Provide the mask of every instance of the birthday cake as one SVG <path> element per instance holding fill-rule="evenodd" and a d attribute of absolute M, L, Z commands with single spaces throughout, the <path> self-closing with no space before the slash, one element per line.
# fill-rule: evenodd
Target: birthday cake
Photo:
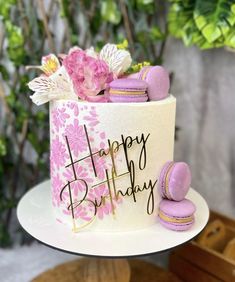
<path fill-rule="evenodd" d="M 158 191 L 160 173 L 164 165 L 173 159 L 176 99 L 168 93 L 169 87 L 169 76 L 162 66 L 151 66 L 145 62 L 133 66 L 130 52 L 113 44 L 106 44 L 99 53 L 92 48 L 83 51 L 77 47 L 72 48 L 67 55 L 63 54 L 58 57 L 52 54 L 42 58 L 42 65 L 37 67 L 43 71 L 42 75 L 29 82 L 29 88 L 35 92 L 31 97 L 34 103 L 38 105 L 50 102 L 50 159 L 52 204 L 55 217 L 59 224 L 63 224 L 70 227 L 74 232 L 87 231 L 131 231 L 148 227 L 158 222 L 158 210 L 162 195 Z"/>

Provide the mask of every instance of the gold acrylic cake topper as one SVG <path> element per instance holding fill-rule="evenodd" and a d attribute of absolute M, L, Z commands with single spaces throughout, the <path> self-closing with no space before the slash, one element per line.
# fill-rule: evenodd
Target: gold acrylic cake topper
<path fill-rule="evenodd" d="M 107 139 L 108 149 L 101 149 L 97 151 L 92 151 L 92 148 L 86 125 L 83 125 L 86 138 L 87 146 L 89 153 L 88 155 L 77 160 L 74 160 L 71 151 L 69 141 L 66 135 L 65 139 L 70 160 L 70 163 L 65 166 L 67 168 L 72 167 L 74 179 L 70 181 L 61 189 L 60 196 L 61 201 L 63 201 L 63 195 L 68 188 L 70 202 L 66 209 L 71 210 L 73 229 L 75 233 L 92 223 L 96 217 L 98 208 L 105 204 L 105 201 L 109 200 L 111 205 L 112 213 L 115 219 L 115 206 L 113 200 L 117 200 L 121 197 L 132 197 L 134 202 L 136 202 L 136 194 L 148 190 L 150 191 L 147 203 L 147 214 L 152 214 L 154 210 L 154 189 L 157 183 L 157 179 L 153 181 L 151 179 L 143 183 L 142 186 L 136 183 L 136 166 L 133 160 L 129 159 L 129 151 L 134 144 L 140 145 L 140 152 L 138 158 L 138 162 L 137 166 L 139 170 L 143 170 L 146 168 L 147 160 L 147 151 L 146 144 L 150 134 L 145 135 L 143 132 L 140 136 L 133 137 L 121 135 L 121 142 L 116 140 L 112 141 Z M 89 187 L 85 180 L 77 177 L 75 168 L 75 164 L 90 159 L 94 175 L 97 179 L 97 173 L 94 158 L 95 155 L 101 158 L 110 156 L 111 162 L 111 176 L 108 169 L 105 169 L 105 178 L 100 182 L 96 183 Z M 88 222 L 77 227 L 74 211 L 77 207 L 88 204 L 93 207 L 93 214 Z M 108 195 L 102 195 L 99 200 L 96 198 L 92 200 L 88 198 L 88 190 L 103 184 L 106 184 L 108 189 Z M 116 154 L 121 150 L 124 154 L 127 169 L 125 172 L 118 174 L 115 159 Z M 84 193 L 80 200 L 74 200 L 72 194 L 71 184 L 75 183 L 78 182 L 83 186 L 85 192 Z M 117 180 L 123 177 L 127 177 L 128 175 L 130 185 L 126 189 L 118 189 L 116 184 Z"/>

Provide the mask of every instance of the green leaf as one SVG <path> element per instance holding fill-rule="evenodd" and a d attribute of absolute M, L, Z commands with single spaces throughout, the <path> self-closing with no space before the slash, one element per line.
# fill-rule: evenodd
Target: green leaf
<path fill-rule="evenodd" d="M 60 15 L 63 19 L 64 18 L 69 16 L 69 8 L 68 10 L 69 4 L 69 0 L 62 0 L 58 3 L 60 3 Z"/>
<path fill-rule="evenodd" d="M 209 43 L 211 43 L 215 41 L 217 39 L 222 35 L 221 31 L 218 27 L 211 23 L 212 24 L 208 24 L 203 28 L 202 33 L 205 37 Z"/>
<path fill-rule="evenodd" d="M 234 15 L 235 13 L 235 5 L 234 3 L 231 7 L 231 10 Z"/>
<path fill-rule="evenodd" d="M 6 67 L 4 65 L 0 65 L 0 72 L 2 76 L 3 80 L 7 81 L 9 78 L 9 74 Z"/>
<path fill-rule="evenodd" d="M 3 19 L 5 19 L 9 17 L 11 7 L 16 4 L 16 0 L 0 0 L 0 15 L 4 16 L 3 17 Z"/>
<path fill-rule="evenodd" d="M 148 14 L 154 14 L 155 9 L 154 8 L 154 1 L 152 0 L 137 0 L 136 3 L 137 5 L 137 9 L 143 13 L 144 12 Z"/>
<path fill-rule="evenodd" d="M 1 137 L 0 138 L 0 155 L 1 157 L 5 156 L 7 152 L 5 138 Z"/>
<path fill-rule="evenodd" d="M 183 40 L 186 46 L 196 45 L 201 49 L 215 48 L 225 46 L 229 46 L 233 45 L 233 37 L 230 32 L 235 28 L 234 0 L 185 0 L 170 0 L 170 6 L 168 16 L 168 29 L 171 35 L 172 35 Z"/>
<path fill-rule="evenodd" d="M 27 138 L 28 140 L 31 144 L 39 156 L 43 154 L 43 153 L 48 151 L 49 145 L 49 140 L 47 139 L 43 140 L 43 143 L 39 138 L 37 132 L 30 132 L 27 134 Z"/>
<path fill-rule="evenodd" d="M 150 35 L 151 39 L 155 41 L 156 40 L 163 40 L 165 37 L 165 35 L 163 34 L 158 26 L 153 26 L 150 30 Z"/>
<path fill-rule="evenodd" d="M 215 41 L 221 37 L 226 35 L 232 27 L 234 23 L 235 17 L 232 13 L 231 8 L 232 3 L 233 5 L 233 0 L 197 0 L 194 11 L 194 19 L 196 24 L 198 28 L 209 43 L 211 43 Z M 202 24 L 203 21 L 203 26 Z"/>
<path fill-rule="evenodd" d="M 111 23 L 115 25 L 119 24 L 119 23 L 121 20 L 121 14 L 119 10 L 115 1 L 111 0 L 103 0 L 101 3 L 101 15 L 104 20 Z"/>
<path fill-rule="evenodd" d="M 100 13 L 100 8 L 95 14 L 93 19 L 90 23 L 90 30 L 93 35 L 96 35 L 98 33 L 99 29 L 103 22 L 102 17 Z M 104 45 L 103 43 L 102 46 Z"/>
<path fill-rule="evenodd" d="M 42 120 L 43 122 L 46 121 L 47 117 L 46 113 L 42 111 L 38 111 L 35 116 L 35 119 L 41 122 Z"/>
<path fill-rule="evenodd" d="M 235 48 L 235 30 L 232 30 L 228 35 L 226 38 L 226 42 L 225 42 L 227 46 L 231 48 Z"/>
<path fill-rule="evenodd" d="M 10 108 L 13 108 L 15 106 L 16 98 L 14 91 L 11 91 L 9 95 L 7 96 L 6 97 L 6 101 Z"/>
<path fill-rule="evenodd" d="M 5 247 L 9 246 L 12 242 L 11 243 L 10 235 L 4 224 L 0 222 L 0 247 Z"/>
<path fill-rule="evenodd" d="M 136 37 L 138 42 L 141 43 L 142 46 L 146 46 L 147 43 L 149 39 L 149 34 L 144 30 L 140 30 L 140 31 L 136 33 Z"/>
<path fill-rule="evenodd" d="M 204 16 L 198 15 L 195 20 L 197 26 L 200 31 L 204 26 L 206 26 L 207 22 L 206 18 Z"/>
<path fill-rule="evenodd" d="M 7 20 L 5 23 L 7 33 L 8 43 L 8 47 L 7 47 L 9 58 L 13 61 L 16 66 L 19 66 L 23 64 L 24 62 L 25 57 L 24 42 L 24 38 L 21 30 L 18 26 L 14 25 L 13 25 L 11 21 Z"/>
<path fill-rule="evenodd" d="M 183 1 L 172 0 L 171 3 L 168 14 L 168 27 L 169 31 L 174 37 L 181 38 L 183 37 L 185 32 L 184 29 L 188 29 L 187 24 L 188 26 L 188 22 L 192 20 L 193 16 L 194 6 L 194 2 L 196 1 Z"/>
<path fill-rule="evenodd" d="M 154 0 L 137 0 L 137 4 L 146 5 L 148 5 L 154 3 Z"/>
<path fill-rule="evenodd" d="M 36 135 L 37 134 L 35 134 L 31 132 L 29 132 L 27 136 L 28 141 L 29 141 L 37 153 L 40 153 L 40 142 L 39 144 L 38 139 Z"/>

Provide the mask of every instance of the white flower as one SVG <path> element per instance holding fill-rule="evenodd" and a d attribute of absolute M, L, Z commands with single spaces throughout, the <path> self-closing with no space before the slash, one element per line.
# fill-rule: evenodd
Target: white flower
<path fill-rule="evenodd" d="M 96 51 L 95 51 L 93 46 L 89 48 L 85 50 L 85 51 L 87 55 L 96 59 L 98 58 L 98 55 Z"/>
<path fill-rule="evenodd" d="M 54 54 L 50 54 L 47 56 L 42 57 L 42 63 L 41 70 L 48 76 L 52 75 L 54 73 L 60 68 L 60 64 L 58 59 Z"/>
<path fill-rule="evenodd" d="M 130 67 L 132 60 L 130 53 L 126 50 L 118 49 L 116 45 L 108 43 L 102 49 L 100 53 L 100 59 L 104 60 L 107 64 L 109 67 L 110 71 L 112 71 L 116 76 L 120 76 L 122 74 Z"/>
<path fill-rule="evenodd" d="M 50 55 L 44 56 L 42 57 L 41 66 L 26 66 L 26 69 L 39 69 L 45 73 L 45 75 L 50 76 L 57 71 L 60 67 L 60 63 L 57 57 L 53 54 L 48 54 Z"/>
<path fill-rule="evenodd" d="M 56 72 L 49 77 L 45 76 L 41 76 L 34 79 L 28 83 L 29 88 L 35 92 L 34 94 L 30 96 L 33 102 L 37 105 L 41 105 L 55 99 L 78 99 L 78 97 L 74 92 L 72 83 L 64 67 L 60 67 Z"/>

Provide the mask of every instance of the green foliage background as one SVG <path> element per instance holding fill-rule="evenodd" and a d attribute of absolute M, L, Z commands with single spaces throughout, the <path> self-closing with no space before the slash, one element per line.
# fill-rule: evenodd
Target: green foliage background
<path fill-rule="evenodd" d="M 106 42 L 120 43 L 127 37 L 129 44 L 129 48 L 135 61 L 149 60 L 152 64 L 161 64 L 163 60 L 165 43 L 170 35 L 182 39 L 186 46 L 196 45 L 201 49 L 227 46 L 235 49 L 235 1 L 229 0 L 174 0 L 164 1 L 142 0 L 122 0 L 118 1 L 110 0 L 70 0 L 47 1 L 39 0 L 35 1 L 19 0 L 0 0 L 0 126 L 0 246 L 9 246 L 12 242 L 13 235 L 19 230 L 19 225 L 14 225 L 15 209 L 19 198 L 32 186 L 42 180 L 49 177 L 48 153 L 49 149 L 48 105 L 38 108 L 34 106 L 29 98 L 30 93 L 26 84 L 36 75 L 35 71 L 26 71 L 24 66 L 40 64 L 41 57 L 46 54 L 67 52 L 70 46 L 78 45 L 83 48 L 93 45 L 99 48 Z M 25 238 L 22 234 L 22 243 Z"/>
<path fill-rule="evenodd" d="M 235 0 L 170 0 L 170 5 L 168 17 L 169 28 L 169 32 L 176 37 L 182 39 L 186 46 L 196 45 L 201 49 L 206 49 L 226 46 L 231 48 L 235 48 Z"/>

